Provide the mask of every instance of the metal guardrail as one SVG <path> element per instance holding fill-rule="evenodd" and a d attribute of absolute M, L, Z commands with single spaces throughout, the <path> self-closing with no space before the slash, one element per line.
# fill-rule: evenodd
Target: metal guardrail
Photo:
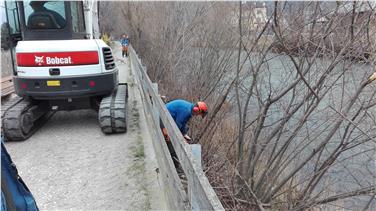
<path fill-rule="evenodd" d="M 13 82 L 13 76 L 6 76 L 8 77 L 1 78 L 1 97 L 5 97 L 9 95 L 15 91 L 14 89 Z"/>
<path fill-rule="evenodd" d="M 224 210 L 222 205 L 201 168 L 201 166 L 195 158 L 192 153 L 189 145 L 185 142 L 183 137 L 158 94 L 157 84 L 153 84 L 147 74 L 146 66 L 143 66 L 140 59 L 132 47 L 129 47 L 132 69 L 136 79 L 142 90 L 142 95 L 149 126 L 155 129 L 151 133 L 153 140 L 153 144 L 161 174 L 164 188 L 165 197 L 168 201 L 169 208 L 173 210 Z M 188 197 L 185 192 L 178 176 L 160 128 L 160 119 L 161 119 L 168 133 L 188 181 Z"/>

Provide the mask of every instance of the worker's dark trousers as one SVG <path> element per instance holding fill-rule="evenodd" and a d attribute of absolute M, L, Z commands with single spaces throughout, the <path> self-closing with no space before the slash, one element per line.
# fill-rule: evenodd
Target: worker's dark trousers
<path fill-rule="evenodd" d="M 166 141 L 171 157 L 173 160 L 175 168 L 178 168 L 180 166 L 180 162 L 179 161 L 176 153 L 171 142 L 172 141 Z"/>
<path fill-rule="evenodd" d="M 122 51 L 122 57 L 125 57 L 123 56 L 128 57 L 128 52 L 126 51 Z"/>
<path fill-rule="evenodd" d="M 123 46 L 122 49 L 122 57 L 125 57 L 123 56 L 128 57 L 128 46 Z"/>
<path fill-rule="evenodd" d="M 167 145 L 172 159 L 174 163 L 175 168 L 178 168 L 180 166 L 180 162 L 179 161 L 176 153 L 171 142 L 171 140 L 169 140 L 169 138 L 167 134 L 165 134 L 163 130 L 167 130 L 164 127 L 163 123 L 160 119 L 160 127 L 162 131 L 162 132 L 164 135 L 165 140 Z"/>

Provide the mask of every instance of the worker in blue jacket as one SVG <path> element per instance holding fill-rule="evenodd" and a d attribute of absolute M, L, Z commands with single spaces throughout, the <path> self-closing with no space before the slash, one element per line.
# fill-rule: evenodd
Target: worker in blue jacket
<path fill-rule="evenodd" d="M 185 138 L 186 138 L 189 142 L 190 138 L 187 134 L 188 130 L 187 124 L 190 119 L 193 115 L 201 115 L 203 118 L 207 113 L 207 106 L 205 102 L 198 102 L 195 104 L 189 102 L 184 100 L 178 99 L 170 102 L 166 104 L 166 106 L 168 110 L 175 122 L 177 126 Z"/>
<path fill-rule="evenodd" d="M 123 59 L 125 57 L 123 56 L 128 57 L 128 53 L 129 39 L 128 35 L 124 34 L 120 40 L 120 41 L 122 48 L 122 55 Z"/>
<path fill-rule="evenodd" d="M 187 143 L 190 143 L 191 139 L 187 134 L 188 130 L 187 124 L 192 116 L 200 116 L 205 117 L 207 113 L 207 106 L 205 102 L 198 102 L 194 104 L 190 102 L 180 99 L 179 99 L 168 102 L 166 105 L 167 109 L 174 120 L 177 126 L 181 132 Z M 171 155 L 174 161 L 175 167 L 178 163 L 177 157 L 170 140 L 169 139 L 166 128 L 165 129 L 161 121 L 161 126 L 163 134 L 165 138 Z"/>

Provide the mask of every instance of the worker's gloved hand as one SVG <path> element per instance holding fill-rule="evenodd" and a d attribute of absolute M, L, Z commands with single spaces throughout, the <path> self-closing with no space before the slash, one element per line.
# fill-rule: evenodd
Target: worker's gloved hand
<path fill-rule="evenodd" d="M 192 140 L 186 133 L 184 136 L 183 136 L 188 144 L 190 144 Z"/>

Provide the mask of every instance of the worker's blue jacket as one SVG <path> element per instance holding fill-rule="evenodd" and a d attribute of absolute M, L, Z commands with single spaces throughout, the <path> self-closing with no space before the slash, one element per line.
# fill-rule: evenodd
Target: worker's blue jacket
<path fill-rule="evenodd" d="M 125 39 L 121 39 L 120 42 L 122 46 L 128 46 L 129 44 L 129 39 L 127 38 L 123 38 Z"/>
<path fill-rule="evenodd" d="M 188 129 L 186 125 L 189 120 L 192 116 L 192 115 L 194 104 L 191 103 L 187 101 L 178 99 L 179 100 L 173 100 L 166 104 L 166 106 L 168 110 L 178 127 L 182 134 L 185 135 L 188 131 Z"/>

